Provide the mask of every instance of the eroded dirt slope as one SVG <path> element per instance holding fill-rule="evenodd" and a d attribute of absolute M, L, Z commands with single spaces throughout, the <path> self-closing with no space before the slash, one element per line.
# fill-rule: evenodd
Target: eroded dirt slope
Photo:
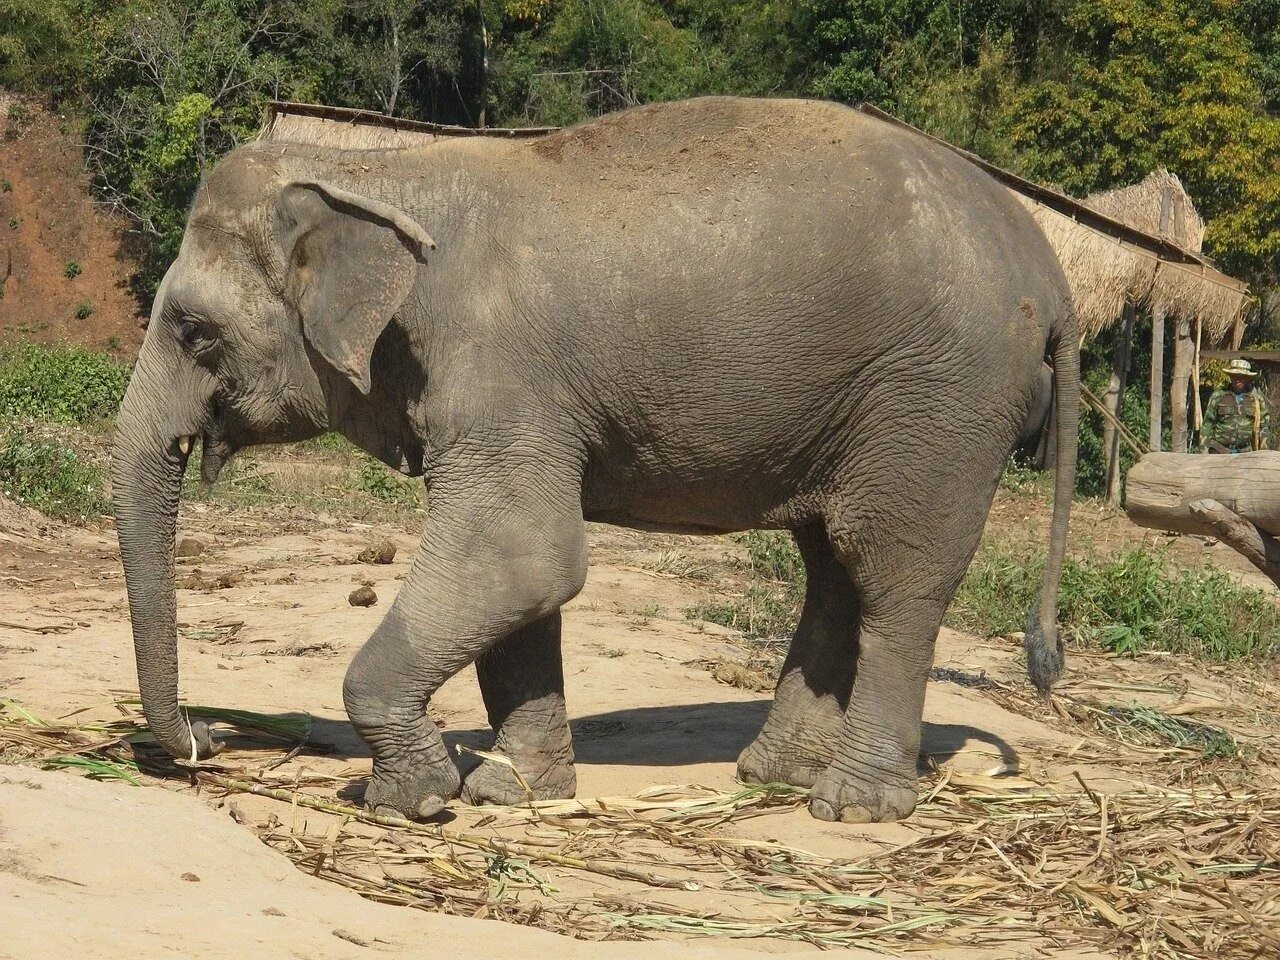
<path fill-rule="evenodd" d="M 67 341 L 133 356 L 141 343 L 140 308 L 128 286 L 135 267 L 125 248 L 124 224 L 92 202 L 82 152 L 63 119 L 27 99 L 17 99 L 0 91 L 0 304 L 0 344 L 28 340 L 45 343 Z"/>

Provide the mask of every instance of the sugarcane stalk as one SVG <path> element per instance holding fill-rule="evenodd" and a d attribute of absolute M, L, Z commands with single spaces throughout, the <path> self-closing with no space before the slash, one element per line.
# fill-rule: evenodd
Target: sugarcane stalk
<path fill-rule="evenodd" d="M 514 856 L 662 888 L 690 890 L 700 889 L 696 883 L 617 865 L 556 854 L 534 846 L 447 829 L 439 825 L 419 823 L 402 818 L 379 814 L 290 790 L 269 787 L 200 770 L 196 775 L 200 781 L 230 792 L 246 793 L 386 827 L 405 830 L 440 841 L 504 856 Z"/>

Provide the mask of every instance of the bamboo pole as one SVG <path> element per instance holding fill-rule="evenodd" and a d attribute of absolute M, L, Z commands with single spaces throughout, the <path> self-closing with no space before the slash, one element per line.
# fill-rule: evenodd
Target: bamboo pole
<path fill-rule="evenodd" d="M 1194 351 L 1190 319 L 1179 316 L 1175 325 L 1170 407 L 1172 435 L 1171 452 L 1188 453 L 1189 423 L 1188 395 Z"/>
<path fill-rule="evenodd" d="M 1149 446 L 1150 451 L 1158 452 L 1162 450 L 1164 358 L 1165 324 L 1166 316 L 1163 308 L 1153 308 L 1150 404 Z M 1173 197 L 1170 188 L 1166 187 L 1162 192 L 1161 199 L 1159 230 L 1162 239 L 1167 239 Z"/>
<path fill-rule="evenodd" d="M 1162 309 L 1158 308 L 1153 311 L 1152 324 L 1152 346 L 1150 392 L 1149 447 L 1153 452 L 1162 450 L 1164 354 L 1165 328 L 1165 315 Z"/>
<path fill-rule="evenodd" d="M 1136 308 L 1130 301 L 1124 305 L 1122 332 L 1113 350 L 1111 378 L 1103 400 L 1117 422 L 1122 420 L 1123 403 L 1130 363 Z M 1119 506 L 1121 483 L 1119 462 L 1120 438 L 1113 421 L 1104 417 L 1104 447 L 1106 459 L 1106 501 L 1109 505 Z"/>

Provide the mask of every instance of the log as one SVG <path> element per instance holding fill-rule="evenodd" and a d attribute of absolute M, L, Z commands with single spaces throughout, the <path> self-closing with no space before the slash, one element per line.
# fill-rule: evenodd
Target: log
<path fill-rule="evenodd" d="M 1232 455 L 1213 455 L 1150 453 L 1142 457 L 1126 475 L 1126 512 L 1132 521 L 1142 526 L 1180 532 L 1206 534 L 1203 524 L 1190 510 L 1190 505 L 1197 500 L 1209 499 L 1216 500 L 1266 533 L 1280 536 L 1280 451 L 1258 451 Z"/>
<path fill-rule="evenodd" d="M 1144 527 L 1216 537 L 1243 555 L 1280 587 L 1280 522 L 1280 451 L 1259 451 L 1233 455 L 1205 455 L 1162 453 L 1147 453 L 1128 473 L 1126 483 L 1126 513 L 1133 522 Z"/>

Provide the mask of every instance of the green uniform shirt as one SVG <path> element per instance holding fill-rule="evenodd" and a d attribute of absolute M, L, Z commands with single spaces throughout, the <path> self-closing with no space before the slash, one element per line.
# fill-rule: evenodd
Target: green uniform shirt
<path fill-rule="evenodd" d="M 1202 443 L 1205 449 L 1209 449 L 1215 444 L 1232 452 L 1242 452 L 1255 449 L 1254 438 L 1256 425 L 1259 440 L 1258 449 L 1266 449 L 1269 433 L 1269 416 L 1265 401 L 1260 393 L 1255 389 L 1243 394 L 1237 394 L 1229 389 L 1219 389 L 1212 394 L 1206 408 L 1201 431 Z"/>

